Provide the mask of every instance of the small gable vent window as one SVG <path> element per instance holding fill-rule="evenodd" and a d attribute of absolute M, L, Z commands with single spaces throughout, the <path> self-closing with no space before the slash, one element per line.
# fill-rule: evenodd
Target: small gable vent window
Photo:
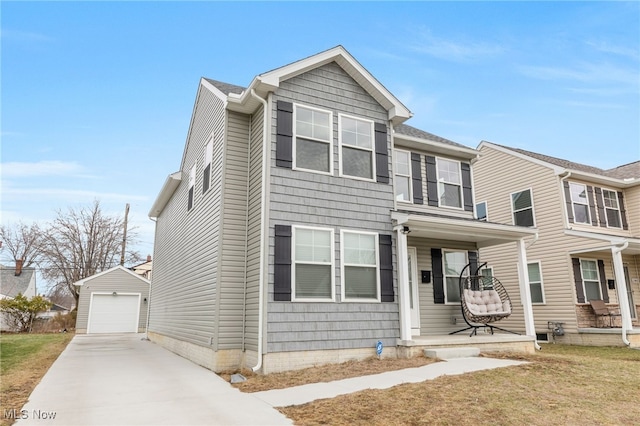
<path fill-rule="evenodd" d="M 340 142 L 340 155 L 341 175 L 355 177 L 369 180 L 373 180 L 375 175 L 375 170 L 373 136 L 374 130 L 372 121 L 360 119 L 339 114 Z"/>
<path fill-rule="evenodd" d="M 480 202 L 475 205 L 476 218 L 481 221 L 486 221 L 488 220 L 487 207 L 487 202 Z"/>
<path fill-rule="evenodd" d="M 192 210 L 194 203 L 194 192 L 196 173 L 196 165 L 194 164 L 190 169 L 188 185 L 188 210 Z"/>
<path fill-rule="evenodd" d="M 332 164 L 331 160 L 332 156 L 332 112 L 296 105 L 294 109 L 295 119 L 295 126 L 294 131 L 295 135 L 294 154 L 295 161 L 294 168 L 327 173 L 332 173 Z"/>
<path fill-rule="evenodd" d="M 211 166 L 213 150 L 213 141 L 210 139 L 206 146 L 205 150 L 204 159 L 203 182 L 203 194 L 208 190 L 210 186 Z"/>
<path fill-rule="evenodd" d="M 617 192 L 609 190 L 603 189 L 602 194 L 605 208 L 607 224 L 608 227 L 621 228 L 621 218 Z"/>
<path fill-rule="evenodd" d="M 528 189 L 523 191 L 511 194 L 512 207 L 514 223 L 515 225 L 532 227 L 535 226 L 533 204 L 532 191 Z"/>

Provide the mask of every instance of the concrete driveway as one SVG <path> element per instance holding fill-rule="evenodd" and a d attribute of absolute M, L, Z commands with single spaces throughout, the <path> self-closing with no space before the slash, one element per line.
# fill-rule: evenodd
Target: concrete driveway
<path fill-rule="evenodd" d="M 15 413 L 23 419 L 18 420 L 17 425 L 214 425 L 284 425 L 293 423 L 266 403 L 249 394 L 239 392 L 214 373 L 172 353 L 145 339 L 143 334 L 117 334 L 113 335 L 79 335 L 75 337 L 37 386 L 21 412 Z"/>

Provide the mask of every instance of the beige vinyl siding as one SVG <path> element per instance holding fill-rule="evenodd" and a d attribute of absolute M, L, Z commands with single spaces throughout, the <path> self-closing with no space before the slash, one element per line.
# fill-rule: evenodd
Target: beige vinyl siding
<path fill-rule="evenodd" d="M 340 230 L 359 230 L 392 234 L 390 212 L 393 208 L 393 188 L 391 183 L 378 183 L 339 176 L 338 114 L 342 113 L 387 124 L 389 114 L 372 97 L 334 62 L 282 82 L 274 97 L 272 119 L 271 169 L 269 215 L 269 293 L 267 343 L 268 352 L 373 347 L 379 338 L 385 346 L 395 346 L 395 339 L 399 337 L 398 308 L 396 303 L 340 303 Z M 334 277 L 337 303 L 273 302 L 274 225 L 318 226 L 333 229 L 335 240 Z M 333 175 L 329 175 L 289 169 L 275 166 L 276 101 L 280 99 L 299 104 L 328 110 L 333 113 Z M 391 176 L 391 153 L 389 149 L 388 168 Z M 390 135 L 388 130 L 388 146 L 390 149 Z"/>
<path fill-rule="evenodd" d="M 600 247 L 606 244 L 599 241 L 565 235 L 566 208 L 560 178 L 549 168 L 486 146 L 482 148 L 479 161 L 474 164 L 475 191 L 477 200 L 487 200 L 490 222 L 513 224 L 510 193 L 532 188 L 536 228 L 539 230 L 539 240 L 527 249 L 527 258 L 533 261 L 540 261 L 543 280 L 545 305 L 533 305 L 536 332 L 547 332 L 547 321 L 564 322 L 567 331 L 575 331 L 577 324 L 575 308 L 576 300 L 574 279 L 571 264 L 571 252 Z M 494 275 L 505 285 L 514 304 L 521 305 L 517 274 L 517 252 L 515 243 L 480 250 L 480 261 L 487 261 L 494 269 Z M 506 328 L 524 328 L 521 315 L 515 314 L 500 323 Z M 593 255 L 579 255 L 583 257 L 596 257 Z M 602 260 L 610 259 L 610 254 Z"/>
<path fill-rule="evenodd" d="M 245 350 L 258 351 L 259 298 L 260 264 L 261 206 L 262 174 L 263 124 L 264 116 L 262 108 L 251 116 L 250 145 L 249 189 L 248 218 L 247 246 L 246 263 L 247 286 L 245 317 Z"/>
<path fill-rule="evenodd" d="M 120 269 L 115 269 L 109 272 L 91 279 L 86 280 L 84 285 L 80 289 L 80 293 L 77 314 L 76 325 L 76 329 L 87 331 L 89 311 L 92 293 L 109 293 L 113 292 L 122 293 L 140 293 L 139 321 L 138 328 L 139 332 L 143 332 L 146 328 L 147 312 L 147 303 L 144 303 L 144 299 L 149 297 L 149 283 Z"/>
<path fill-rule="evenodd" d="M 627 220 L 629 225 L 629 233 L 636 238 L 640 238 L 640 186 L 624 189 L 624 201 L 626 209 Z"/>
<path fill-rule="evenodd" d="M 219 260 L 220 270 L 218 306 L 218 349 L 234 349 L 242 347 L 245 282 L 247 227 L 247 185 L 249 126 L 250 117 L 241 113 L 227 112 L 227 136 L 224 155 L 225 159 L 222 176 L 224 189 L 222 210 L 221 243 L 222 250 Z"/>
<path fill-rule="evenodd" d="M 199 91 L 181 166 L 182 181 L 163 211 L 157 219 L 154 253 L 154 265 L 150 320 L 150 331 L 203 346 L 217 346 L 216 323 L 216 303 L 218 275 L 218 256 L 220 219 L 222 162 L 224 135 L 224 104 L 201 84 Z M 214 135 L 211 186 L 203 195 L 203 157 L 206 144 L 212 134 Z M 194 207 L 187 212 L 188 175 L 192 164 L 196 164 L 196 180 L 194 194 Z"/>

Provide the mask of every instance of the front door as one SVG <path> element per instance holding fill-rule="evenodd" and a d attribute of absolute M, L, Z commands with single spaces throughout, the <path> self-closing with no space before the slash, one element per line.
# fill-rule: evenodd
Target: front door
<path fill-rule="evenodd" d="M 627 290 L 627 293 L 630 311 L 631 318 L 635 319 L 637 316 L 635 305 L 633 298 L 633 291 L 630 279 L 628 267 L 627 265 L 624 265 L 624 273 Z"/>
<path fill-rule="evenodd" d="M 420 322 L 419 301 L 418 288 L 417 265 L 417 256 L 415 247 L 408 247 L 408 274 L 410 305 L 411 323 L 412 335 L 420 336 Z"/>

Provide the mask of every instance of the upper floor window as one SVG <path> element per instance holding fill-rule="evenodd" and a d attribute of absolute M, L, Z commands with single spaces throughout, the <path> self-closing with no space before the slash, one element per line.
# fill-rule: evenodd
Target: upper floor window
<path fill-rule="evenodd" d="M 462 208 L 462 193 L 461 178 L 460 163 L 457 161 L 448 160 L 440 158 L 437 158 L 437 173 L 438 189 L 439 205 L 442 206 Z"/>
<path fill-rule="evenodd" d="M 579 223 L 590 224 L 591 222 L 589 214 L 589 205 L 586 185 L 571 182 L 569 184 L 572 204 L 574 215 L 574 222 Z"/>
<path fill-rule="evenodd" d="M 582 281 L 586 301 L 597 299 L 602 299 L 601 291 L 600 280 L 597 262 L 594 260 L 580 259 L 580 265 Z"/>
<path fill-rule="evenodd" d="M 603 189 L 602 192 L 605 209 L 607 225 L 610 227 L 621 228 L 621 222 L 620 205 L 619 207 L 617 192 L 609 190 Z"/>
<path fill-rule="evenodd" d="M 532 262 L 527 264 L 528 272 L 528 276 L 530 289 L 531 299 L 532 303 L 537 303 L 541 304 L 544 303 L 544 298 L 542 277 L 541 270 L 540 262 Z"/>
<path fill-rule="evenodd" d="M 188 185 L 188 210 L 191 210 L 194 204 L 194 192 L 196 173 L 196 165 L 194 164 L 190 169 Z"/>
<path fill-rule="evenodd" d="M 466 251 L 455 251 L 443 250 L 444 272 L 445 284 L 445 303 L 460 303 L 460 275 L 462 271 L 468 263 Z M 469 268 L 466 268 L 464 278 L 468 276 Z"/>
<path fill-rule="evenodd" d="M 481 202 L 476 204 L 475 206 L 476 218 L 479 220 L 483 221 L 487 221 L 488 219 L 487 204 L 486 200 L 485 202 Z"/>
<path fill-rule="evenodd" d="M 344 301 L 355 300 L 381 301 L 380 300 L 378 265 L 378 234 L 367 232 L 341 231 L 342 263 L 343 268 L 342 275 L 342 295 Z"/>
<path fill-rule="evenodd" d="M 204 156 L 203 184 L 203 194 L 208 190 L 210 186 L 211 166 L 213 150 L 213 141 L 210 139 L 206 146 Z"/>
<path fill-rule="evenodd" d="M 512 209 L 513 213 L 514 224 L 520 226 L 528 226 L 530 227 L 535 226 L 532 193 L 531 189 L 525 190 L 511 194 Z"/>
<path fill-rule="evenodd" d="M 334 300 L 333 271 L 333 230 L 324 228 L 293 227 L 293 273 L 292 288 L 295 300 Z"/>
<path fill-rule="evenodd" d="M 375 174 L 374 169 L 373 123 L 372 121 L 360 119 L 340 114 L 339 117 L 340 155 L 341 175 L 373 180 Z"/>
<path fill-rule="evenodd" d="M 295 141 L 293 149 L 294 151 L 294 167 L 298 169 L 303 169 L 327 173 L 332 173 L 332 112 L 296 105 L 294 110 L 295 116 L 295 125 L 294 129 Z"/>
<path fill-rule="evenodd" d="M 403 201 L 410 202 L 412 201 L 411 186 L 411 155 L 409 151 L 396 150 L 394 151 L 395 157 L 395 196 L 397 201 Z"/>

